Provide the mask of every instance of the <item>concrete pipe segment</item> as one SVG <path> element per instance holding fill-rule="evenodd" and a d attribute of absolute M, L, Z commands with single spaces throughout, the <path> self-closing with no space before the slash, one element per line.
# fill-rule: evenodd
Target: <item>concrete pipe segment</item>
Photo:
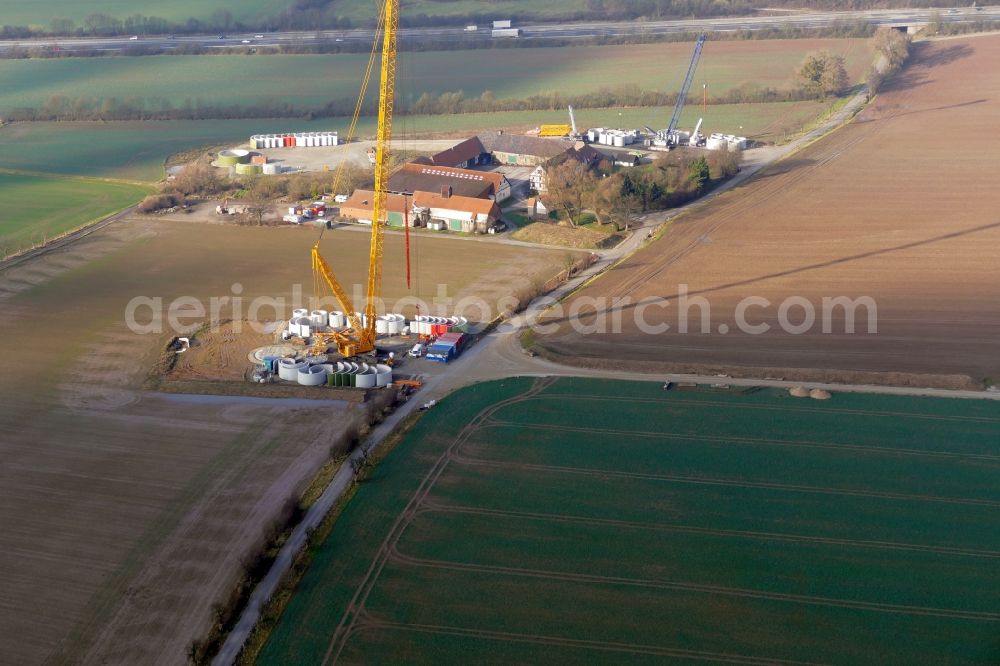
<path fill-rule="evenodd" d="M 283 358 L 278 363 L 278 374 L 279 378 L 288 381 L 297 381 L 299 371 L 307 367 L 306 363 L 302 361 L 297 361 L 292 358 Z"/>
<path fill-rule="evenodd" d="M 303 316 L 294 320 L 294 323 L 298 325 L 299 329 L 299 335 L 304 338 L 308 337 L 312 334 L 313 324 L 311 319 L 307 316 Z"/>
<path fill-rule="evenodd" d="M 313 310 L 309 315 L 312 322 L 315 327 L 326 327 L 329 323 L 328 312 L 324 310 Z"/>
<path fill-rule="evenodd" d="M 375 366 L 376 376 L 376 387 L 382 387 L 392 383 L 392 370 L 390 366 L 383 364 L 379 364 Z"/>
<path fill-rule="evenodd" d="M 318 386 L 326 383 L 327 371 L 322 365 L 315 365 L 299 369 L 297 375 L 297 380 L 299 384 L 306 386 Z"/>

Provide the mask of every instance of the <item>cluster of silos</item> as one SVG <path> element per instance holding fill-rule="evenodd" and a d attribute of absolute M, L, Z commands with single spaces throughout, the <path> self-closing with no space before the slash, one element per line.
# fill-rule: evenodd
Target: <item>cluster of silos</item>
<path fill-rule="evenodd" d="M 744 150 L 747 146 L 747 138 L 729 134 L 725 135 L 720 133 L 713 133 L 707 138 L 705 147 L 710 150 L 721 150 L 728 149 L 732 151 L 737 150 Z"/>
<path fill-rule="evenodd" d="M 373 388 L 386 386 L 392 382 L 392 370 L 390 366 L 383 364 L 372 365 L 365 363 L 359 363 L 347 361 L 341 361 L 331 365 L 332 369 L 325 378 L 327 386 L 340 387 Z"/>
<path fill-rule="evenodd" d="M 588 129 L 587 136 L 589 142 L 618 147 L 623 147 L 637 142 L 641 140 L 641 135 L 638 129 L 629 130 L 598 128 Z"/>
<path fill-rule="evenodd" d="M 250 139 L 250 147 L 254 149 L 292 147 L 311 147 L 334 146 L 339 145 L 339 137 L 337 132 L 329 131 L 322 132 L 307 132 L 253 135 Z"/>
<path fill-rule="evenodd" d="M 468 333 L 468 319 L 463 317 L 438 317 L 425 315 L 421 315 L 410 321 L 410 332 L 417 335 L 438 336 L 451 332 Z"/>
<path fill-rule="evenodd" d="M 296 336 L 304 338 L 308 338 L 317 330 L 318 326 L 314 323 L 314 319 L 310 316 L 310 312 L 306 309 L 294 309 L 291 317 L 288 322 L 287 332 L 288 336 Z"/>
<path fill-rule="evenodd" d="M 223 150 L 218 153 L 216 163 L 222 167 L 232 167 L 249 166 L 251 160 L 250 151 L 242 149 L 233 149 L 229 150 Z"/>

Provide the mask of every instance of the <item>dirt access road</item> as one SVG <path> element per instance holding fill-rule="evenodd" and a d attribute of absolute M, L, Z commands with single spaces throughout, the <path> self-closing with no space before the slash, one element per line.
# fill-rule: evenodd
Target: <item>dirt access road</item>
<path fill-rule="evenodd" d="M 1000 266 L 994 251 L 1000 241 L 1000 191 L 995 186 L 995 156 L 1000 153 L 1000 78 L 992 65 L 1000 55 L 1000 36 L 917 44 L 911 63 L 851 124 L 761 172 L 758 177 L 677 219 L 666 235 L 572 297 L 564 315 L 576 306 L 582 324 L 598 323 L 588 312 L 609 308 L 613 298 L 630 299 L 621 309 L 621 332 L 578 332 L 565 316 L 552 317 L 559 331 L 541 338 L 541 345 L 559 361 L 582 365 L 652 366 L 667 371 L 806 377 L 846 382 L 873 381 L 867 372 L 897 373 L 891 383 L 971 388 L 1000 377 Z M 856 333 L 848 335 L 842 309 L 829 318 L 832 334 L 822 333 L 822 298 L 871 297 L 877 306 L 877 333 L 867 333 L 867 310 L 859 309 Z M 681 286 L 708 303 L 709 323 L 702 333 L 701 307 L 691 307 L 689 333 L 678 333 Z M 768 333 L 752 335 L 738 332 L 737 306 L 749 296 L 767 300 L 770 306 L 756 305 L 746 311 L 748 323 L 770 325 Z M 817 314 L 816 323 L 801 335 L 781 331 L 780 305 L 793 296 L 798 299 L 786 312 L 787 324 L 802 324 L 808 303 Z M 647 325 L 671 324 L 667 333 L 643 333 L 638 312 Z M 936 375 L 931 380 L 910 375 Z"/>

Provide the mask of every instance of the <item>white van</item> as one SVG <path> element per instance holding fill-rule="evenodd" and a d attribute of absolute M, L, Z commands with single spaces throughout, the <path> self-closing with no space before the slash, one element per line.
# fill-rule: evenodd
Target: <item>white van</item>
<path fill-rule="evenodd" d="M 422 343 L 417 343 L 409 350 L 408 354 L 410 357 L 419 358 L 423 356 L 425 352 L 426 346 Z"/>

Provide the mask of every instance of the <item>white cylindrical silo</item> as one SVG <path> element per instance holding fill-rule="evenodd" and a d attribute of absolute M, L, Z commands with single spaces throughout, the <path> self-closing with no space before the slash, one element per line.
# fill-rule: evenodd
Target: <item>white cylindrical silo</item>
<path fill-rule="evenodd" d="M 376 318 L 376 333 L 382 335 L 387 335 L 389 327 L 388 320 L 384 316 L 380 316 Z"/>
<path fill-rule="evenodd" d="M 329 325 L 333 328 L 337 329 L 345 327 L 347 323 L 346 318 L 343 312 L 339 311 L 334 311 L 329 314 Z"/>
<path fill-rule="evenodd" d="M 390 366 L 383 364 L 379 364 L 375 366 L 376 376 L 376 386 L 379 387 L 385 386 L 392 382 L 392 369 Z"/>
<path fill-rule="evenodd" d="M 297 318 L 304 317 L 308 316 L 309 312 L 306 308 L 298 308 L 293 310 L 292 314 L 293 318 Z"/>

